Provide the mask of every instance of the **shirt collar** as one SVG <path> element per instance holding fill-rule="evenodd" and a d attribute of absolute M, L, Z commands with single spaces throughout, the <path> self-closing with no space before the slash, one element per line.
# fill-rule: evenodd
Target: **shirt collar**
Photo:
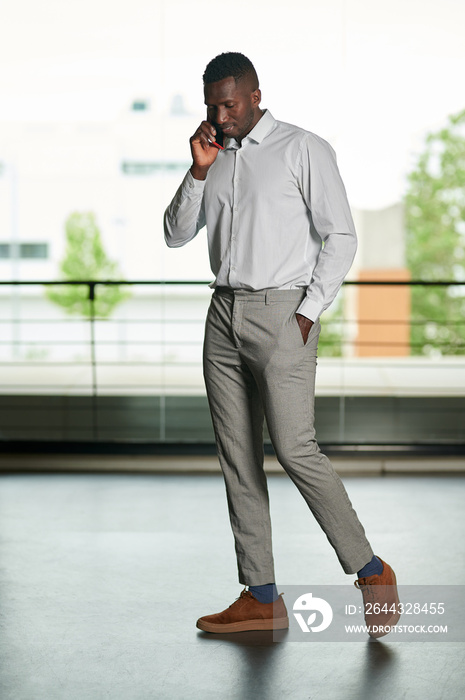
<path fill-rule="evenodd" d="M 255 126 L 243 140 L 248 139 L 254 140 L 258 145 L 265 138 L 275 125 L 276 121 L 269 110 L 265 109 L 262 116 Z M 225 149 L 231 148 L 236 150 L 239 146 L 238 142 L 233 138 L 228 138 L 225 145 Z"/>

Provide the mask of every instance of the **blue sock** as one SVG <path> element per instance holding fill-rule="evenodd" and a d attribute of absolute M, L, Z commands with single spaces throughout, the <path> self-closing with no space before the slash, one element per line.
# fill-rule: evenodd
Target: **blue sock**
<path fill-rule="evenodd" d="M 279 596 L 277 590 L 276 585 L 273 583 L 257 586 L 249 586 L 249 590 L 256 599 L 261 603 L 271 603 L 278 599 Z"/>
<path fill-rule="evenodd" d="M 358 578 L 363 578 L 368 577 L 374 575 L 380 575 L 383 570 L 383 565 L 379 558 L 374 555 L 370 562 L 367 564 L 359 571 L 357 573 Z"/>

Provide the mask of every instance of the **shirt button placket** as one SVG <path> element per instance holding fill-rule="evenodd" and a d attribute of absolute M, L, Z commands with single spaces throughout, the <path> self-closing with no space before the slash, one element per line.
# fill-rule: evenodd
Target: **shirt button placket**
<path fill-rule="evenodd" d="M 233 206 L 231 220 L 231 231 L 230 254 L 230 284 L 233 285 L 236 279 L 236 254 L 237 236 L 238 216 L 237 218 L 238 210 L 238 199 L 240 195 L 238 186 L 239 180 L 239 151 L 235 151 L 235 164 L 233 182 Z"/>

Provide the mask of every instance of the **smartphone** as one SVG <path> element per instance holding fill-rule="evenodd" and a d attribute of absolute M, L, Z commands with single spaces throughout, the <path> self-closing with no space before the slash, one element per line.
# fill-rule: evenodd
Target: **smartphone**
<path fill-rule="evenodd" d="M 213 121 L 209 119 L 209 123 L 214 127 L 216 131 L 215 142 L 212 142 L 212 145 L 222 150 L 224 150 L 223 139 L 223 133 L 216 123 Z"/>

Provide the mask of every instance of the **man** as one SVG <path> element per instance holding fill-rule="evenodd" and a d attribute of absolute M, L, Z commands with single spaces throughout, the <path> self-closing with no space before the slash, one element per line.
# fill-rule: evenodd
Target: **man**
<path fill-rule="evenodd" d="M 224 53 L 210 61 L 203 76 L 207 116 L 190 140 L 193 163 L 165 214 L 165 241 L 170 248 L 185 245 L 206 224 L 214 291 L 207 318 L 204 347 L 204 375 L 220 461 L 225 480 L 231 525 L 234 534 L 240 583 L 249 588 L 225 611 L 198 619 L 197 626 L 207 632 L 223 632 L 288 627 L 287 611 L 275 585 L 267 485 L 263 467 L 263 430 L 264 416 L 278 460 L 296 485 L 331 543 L 346 574 L 358 572 L 357 586 L 361 588 L 366 602 L 388 603 L 389 613 L 366 617 L 368 624 L 389 628 L 398 621 L 396 579 L 391 567 L 375 556 L 341 482 L 328 459 L 319 450 L 314 433 L 314 388 L 320 315 L 334 299 L 353 260 L 356 248 L 356 236 L 346 195 L 331 146 L 317 135 L 274 119 L 269 111 L 260 109 L 261 96 L 257 75 L 251 61 L 240 53 Z M 224 138 L 224 150 L 216 143 Z"/>

